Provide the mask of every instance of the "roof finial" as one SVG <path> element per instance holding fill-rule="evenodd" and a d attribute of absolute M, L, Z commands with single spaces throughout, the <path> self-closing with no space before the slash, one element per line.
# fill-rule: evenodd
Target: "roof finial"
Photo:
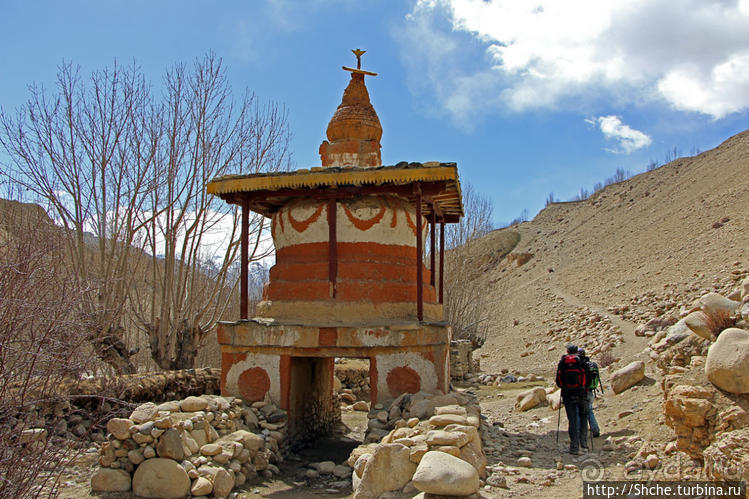
<path fill-rule="evenodd" d="M 366 71 L 361 69 L 361 56 L 367 51 L 363 50 L 357 49 L 351 49 L 357 59 L 357 68 L 355 69 L 344 66 L 343 65 L 342 69 L 349 71 L 353 73 L 369 75 L 373 76 L 377 76 L 377 73 Z"/>

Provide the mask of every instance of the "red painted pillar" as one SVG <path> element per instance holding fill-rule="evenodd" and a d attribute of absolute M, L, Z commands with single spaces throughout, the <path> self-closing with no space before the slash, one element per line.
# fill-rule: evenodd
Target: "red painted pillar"
<path fill-rule="evenodd" d="M 444 215 L 440 221 L 440 244 L 439 279 L 439 302 L 441 305 L 444 301 L 444 297 L 443 293 L 444 287 L 444 281 L 443 277 L 444 271 L 444 254 L 445 232 L 445 226 Z"/>
<path fill-rule="evenodd" d="M 423 320 L 423 287 L 422 254 L 423 250 L 422 231 L 422 198 L 421 185 L 417 182 L 414 187 L 416 198 L 416 251 L 417 255 L 416 259 L 417 269 L 417 317 L 419 321 Z"/>
<path fill-rule="evenodd" d="M 430 220 L 430 271 L 431 273 L 430 278 L 430 282 L 431 286 L 435 286 L 435 250 L 436 246 L 435 241 L 436 219 L 434 202 L 432 204 L 432 208 Z"/>
<path fill-rule="evenodd" d="M 248 294 L 249 290 L 248 283 L 248 264 L 249 254 L 248 250 L 249 242 L 249 205 L 246 199 L 242 201 L 241 227 L 241 239 L 240 243 L 241 247 L 240 276 L 240 319 L 244 320 L 248 319 Z"/>

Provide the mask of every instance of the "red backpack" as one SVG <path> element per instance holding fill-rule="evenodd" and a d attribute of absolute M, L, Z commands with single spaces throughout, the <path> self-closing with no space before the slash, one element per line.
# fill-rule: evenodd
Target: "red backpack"
<path fill-rule="evenodd" d="M 584 365 L 577 355 L 573 354 L 567 354 L 562 357 L 557 374 L 556 384 L 564 389 L 584 389 L 587 385 L 586 370 Z"/>

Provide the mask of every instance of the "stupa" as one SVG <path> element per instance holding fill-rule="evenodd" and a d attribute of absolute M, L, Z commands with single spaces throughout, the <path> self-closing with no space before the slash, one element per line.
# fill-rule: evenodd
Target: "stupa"
<path fill-rule="evenodd" d="M 383 131 L 363 79 L 377 74 L 360 69 L 362 51 L 356 49 L 357 68 L 342 67 L 352 75 L 342 99 L 327 128 L 327 139 L 319 146 L 322 166 L 289 172 L 226 176 L 213 179 L 207 186 L 208 192 L 242 208 L 240 320 L 216 325 L 222 365 L 221 392 L 250 401 L 270 400 L 287 411 L 289 439 L 301 442 L 330 429 L 338 414 L 333 392 L 334 361 L 336 357 L 369 359 L 371 404 L 411 392 L 446 392 L 449 387 L 449 353 L 450 329 L 443 317 L 443 263 L 445 223 L 456 223 L 464 213 L 456 163 L 399 163 L 390 167 L 381 165 L 380 142 Z M 270 218 L 276 260 L 254 318 L 248 317 L 248 230 L 249 210 Z M 429 268 L 423 262 L 426 239 L 430 240 Z M 436 244 L 439 225 L 439 251 Z"/>

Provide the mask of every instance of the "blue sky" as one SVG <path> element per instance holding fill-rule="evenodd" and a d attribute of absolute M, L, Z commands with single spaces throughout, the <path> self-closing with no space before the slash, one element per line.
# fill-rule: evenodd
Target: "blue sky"
<path fill-rule="evenodd" d="M 612 175 L 618 167 L 639 174 L 650 161 L 663 162 L 666 152 L 676 147 L 683 155 L 711 148 L 749 126 L 749 0 L 564 0 L 504 1 L 456 0 L 353 0 L 159 1 L 39 1 L 0 0 L 0 104 L 8 112 L 20 106 L 28 96 L 27 85 L 34 82 L 53 87 L 58 66 L 63 59 L 81 66 L 83 75 L 117 62 L 137 62 L 158 88 L 165 68 L 176 62 L 189 62 L 211 50 L 222 58 L 235 91 L 251 88 L 260 98 L 283 103 L 288 110 L 295 164 L 299 169 L 319 165 L 318 147 L 349 78 L 340 66 L 356 64 L 350 48 L 366 49 L 362 67 L 380 74 L 366 81 L 383 128 L 382 155 L 384 165 L 405 161 L 457 161 L 462 180 L 493 200 L 495 223 L 506 223 L 527 209 L 532 218 L 552 191 L 557 199 L 567 199 Z"/>

